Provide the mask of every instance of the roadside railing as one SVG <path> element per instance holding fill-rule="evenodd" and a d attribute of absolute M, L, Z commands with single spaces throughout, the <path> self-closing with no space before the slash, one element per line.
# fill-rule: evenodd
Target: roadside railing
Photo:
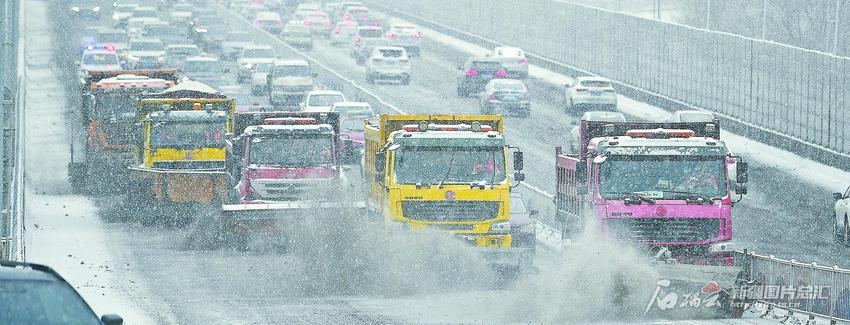
<path fill-rule="evenodd" d="M 549 0 L 528 0 L 519 5 L 513 0 L 480 1 L 470 0 L 394 0 L 390 1 L 366 1 L 369 5 L 443 33 L 486 47 L 504 45 L 524 47 L 531 63 L 571 76 L 591 74 L 607 77 L 615 81 L 620 93 L 668 109 L 703 109 L 714 113 L 736 132 L 834 166 L 850 169 L 850 114 L 846 108 L 850 102 L 850 59 L 781 44 L 652 20 L 586 6 Z"/>
<path fill-rule="evenodd" d="M 19 2 L 15 0 L 0 2 L 0 180 L 0 260 L 23 260 L 23 242 L 21 213 L 22 205 L 18 200 L 22 199 L 22 174 L 19 153 L 21 137 L 19 135 L 20 102 L 20 80 L 18 68 L 18 49 L 19 35 L 18 30 Z"/>

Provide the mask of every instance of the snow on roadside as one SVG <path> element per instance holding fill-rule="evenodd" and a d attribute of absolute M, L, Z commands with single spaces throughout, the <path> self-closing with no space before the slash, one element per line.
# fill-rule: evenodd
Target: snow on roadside
<path fill-rule="evenodd" d="M 114 258 L 106 238 L 107 226 L 97 217 L 97 209 L 92 201 L 82 196 L 66 194 L 70 188 L 67 182 L 66 165 L 68 161 L 69 139 L 65 126 L 66 100 L 65 87 L 52 67 L 55 63 L 51 61 L 54 41 L 47 17 L 47 2 L 29 1 L 23 7 L 26 12 L 23 31 L 26 77 L 26 126 L 24 132 L 26 153 L 26 206 L 25 210 L 27 261 L 47 265 L 53 268 L 75 288 L 98 314 L 113 313 L 121 315 L 128 324 L 150 324 L 155 323 L 129 298 L 136 285 L 123 274 L 130 266 Z"/>
<path fill-rule="evenodd" d="M 758 161 L 762 166 L 775 168 L 789 175 L 793 175 L 801 180 L 821 188 L 827 193 L 836 192 L 843 192 L 850 184 L 850 172 L 822 164 L 810 159 L 798 155 L 724 130 L 722 134 L 723 139 L 734 153 L 741 155 L 750 160 Z M 490 49 L 467 42 L 400 18 L 392 17 L 389 22 L 415 26 L 421 31 L 425 38 L 459 49 L 471 55 L 482 56 L 490 52 Z M 671 114 L 664 109 L 623 96 L 618 95 L 619 110 L 624 113 L 644 120 L 665 120 Z M 529 77 L 554 85 L 561 85 L 571 82 L 574 78 L 533 65 L 529 65 Z"/>

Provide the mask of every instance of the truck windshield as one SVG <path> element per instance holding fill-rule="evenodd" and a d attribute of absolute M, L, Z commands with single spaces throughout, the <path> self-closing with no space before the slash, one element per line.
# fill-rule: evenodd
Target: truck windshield
<path fill-rule="evenodd" d="M 399 184 L 463 184 L 484 182 L 489 183 L 499 183 L 505 180 L 505 161 L 503 147 L 444 147 L 422 146 L 399 147 L 395 155 L 395 171 L 396 177 L 395 182 Z"/>
<path fill-rule="evenodd" d="M 135 97 L 138 93 L 105 93 L 97 96 L 97 103 L 94 111 L 97 117 L 104 118 L 110 118 L 114 117 L 119 118 L 135 118 L 136 106 L 136 102 Z"/>
<path fill-rule="evenodd" d="M 220 148 L 224 146 L 225 122 L 195 122 L 191 123 L 161 122 L 153 125 L 151 133 L 151 148 L 160 148 L 193 149 L 200 148 Z"/>
<path fill-rule="evenodd" d="M 314 135 L 312 136 L 286 137 L 264 137 L 252 139 L 250 154 L 250 158 L 251 164 L 265 166 L 298 167 L 327 165 L 333 163 L 333 143 L 330 135 Z"/>
<path fill-rule="evenodd" d="M 611 199 L 621 198 L 632 193 L 638 193 L 655 199 L 683 199 L 692 194 L 697 194 L 713 198 L 723 197 L 727 194 L 725 164 L 723 156 L 613 156 L 602 164 L 600 174 L 601 188 L 600 192 L 604 198 Z"/>

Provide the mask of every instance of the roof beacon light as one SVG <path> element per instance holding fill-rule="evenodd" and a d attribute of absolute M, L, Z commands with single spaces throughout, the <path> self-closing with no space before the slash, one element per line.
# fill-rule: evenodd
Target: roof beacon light
<path fill-rule="evenodd" d="M 473 122 L 471 125 L 471 130 L 474 132 L 480 132 L 482 127 L 480 123 L 478 122 Z"/>
<path fill-rule="evenodd" d="M 689 138 L 695 136 L 695 132 L 691 130 L 684 130 L 654 129 L 649 130 L 628 130 L 625 135 L 630 137 L 637 138 L 653 138 L 657 139 L 674 138 Z"/>
<path fill-rule="evenodd" d="M 316 118 L 304 118 L 286 117 L 284 118 L 267 118 L 263 120 L 264 124 L 269 125 L 305 125 L 316 124 Z"/>
<path fill-rule="evenodd" d="M 418 125 L 418 131 L 423 132 L 428 130 L 429 128 L 429 123 L 425 121 L 421 121 Z"/>
<path fill-rule="evenodd" d="M 416 125 L 403 125 L 402 130 L 409 132 L 441 131 L 461 131 L 484 132 L 494 131 L 492 127 L 488 125 L 483 125 L 478 122 L 474 122 L 471 124 L 430 124 L 425 121 L 423 121 Z"/>

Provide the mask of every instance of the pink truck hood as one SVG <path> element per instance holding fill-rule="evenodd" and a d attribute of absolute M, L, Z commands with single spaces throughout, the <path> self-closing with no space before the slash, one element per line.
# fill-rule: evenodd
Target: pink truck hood
<path fill-rule="evenodd" d="M 323 178 L 331 178 L 337 176 L 339 173 L 338 169 L 326 167 L 315 167 L 283 168 L 265 167 L 250 169 L 246 172 L 247 179 L 300 179 Z"/>

